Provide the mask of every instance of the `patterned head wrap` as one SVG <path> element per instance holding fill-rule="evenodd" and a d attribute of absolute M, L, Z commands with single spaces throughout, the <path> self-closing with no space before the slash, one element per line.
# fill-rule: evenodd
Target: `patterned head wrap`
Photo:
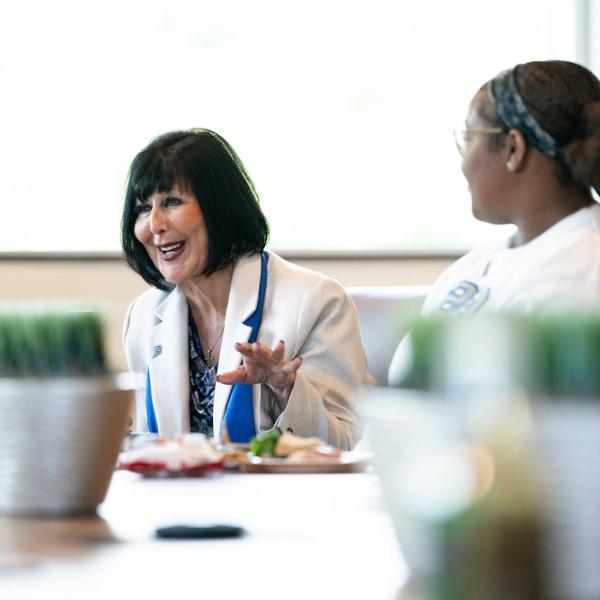
<path fill-rule="evenodd" d="M 517 89 L 514 78 L 514 69 L 501 72 L 488 84 L 488 94 L 497 113 L 507 126 L 521 131 L 528 143 L 550 157 L 555 158 L 560 157 L 560 151 L 555 140 L 548 132 L 544 130 L 530 113 Z"/>

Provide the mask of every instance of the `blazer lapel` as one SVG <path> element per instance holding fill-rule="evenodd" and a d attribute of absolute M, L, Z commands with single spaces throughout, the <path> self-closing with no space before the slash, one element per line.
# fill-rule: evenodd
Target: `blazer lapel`
<path fill-rule="evenodd" d="M 188 341 L 188 307 L 186 298 L 177 286 L 155 310 L 157 322 L 152 331 L 152 353 L 149 362 L 149 369 L 153 401 L 159 433 L 168 434 L 189 431 L 190 424 L 189 409 L 189 364 Z"/>
<path fill-rule="evenodd" d="M 261 261 L 260 254 L 241 257 L 235 264 L 228 303 L 218 368 L 218 374 L 236 369 L 242 362 L 242 356 L 233 348 L 236 342 L 244 343 L 248 341 L 251 333 L 251 328 L 243 323 L 255 310 L 257 305 L 261 270 Z M 213 411 L 213 428 L 215 438 L 221 439 L 221 424 L 232 386 L 216 383 Z"/>

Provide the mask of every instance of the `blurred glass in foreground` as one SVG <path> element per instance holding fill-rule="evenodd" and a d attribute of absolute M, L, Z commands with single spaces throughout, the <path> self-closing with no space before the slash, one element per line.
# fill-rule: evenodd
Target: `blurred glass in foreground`
<path fill-rule="evenodd" d="M 380 477 L 406 560 L 411 568 L 413 587 L 419 590 L 419 597 L 444 599 L 549 598 L 577 600 L 600 597 L 600 575 L 597 566 L 600 556 L 600 376 L 600 320 L 592 315 L 559 315 L 543 318 L 512 316 L 453 319 L 424 319 L 414 323 L 410 338 L 412 362 L 406 373 L 403 390 L 376 388 L 366 391 L 363 403 L 369 426 L 369 438 L 375 452 L 374 466 Z"/>

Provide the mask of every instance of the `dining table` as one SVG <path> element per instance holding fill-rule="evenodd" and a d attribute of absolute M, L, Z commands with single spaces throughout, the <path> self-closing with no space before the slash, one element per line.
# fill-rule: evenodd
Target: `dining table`
<path fill-rule="evenodd" d="M 373 599 L 404 598 L 408 570 L 399 547 L 377 476 L 372 472 L 344 473 L 248 473 L 230 470 L 216 471 L 193 477 L 148 477 L 120 469 L 114 473 L 105 499 L 94 514 L 65 517 L 0 517 L 0 599 L 46 599 L 195 598 Z M 157 529 L 179 525 L 199 526 L 226 525 L 242 528 L 240 537 L 204 539 L 164 539 L 157 536 Z"/>

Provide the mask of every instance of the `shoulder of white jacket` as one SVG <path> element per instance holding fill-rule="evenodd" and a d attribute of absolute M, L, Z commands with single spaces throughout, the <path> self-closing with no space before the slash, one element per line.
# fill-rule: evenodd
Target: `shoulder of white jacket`
<path fill-rule="evenodd" d="M 129 310 L 131 319 L 135 319 L 136 316 L 141 315 L 152 315 L 158 309 L 173 292 L 168 291 L 164 291 L 157 288 L 150 288 L 144 292 L 133 300 Z"/>
<path fill-rule="evenodd" d="M 158 305 L 166 299 L 173 291 L 164 291 L 157 288 L 151 287 L 141 294 L 135 299 L 136 304 L 145 305 Z"/>
<path fill-rule="evenodd" d="M 277 275 L 284 275 L 288 277 L 296 277 L 298 282 L 304 285 L 315 286 L 320 283 L 327 286 L 338 287 L 343 291 L 343 286 L 338 282 L 332 278 L 324 274 L 302 266 L 287 260 L 269 250 L 269 265 L 270 271 Z"/>

